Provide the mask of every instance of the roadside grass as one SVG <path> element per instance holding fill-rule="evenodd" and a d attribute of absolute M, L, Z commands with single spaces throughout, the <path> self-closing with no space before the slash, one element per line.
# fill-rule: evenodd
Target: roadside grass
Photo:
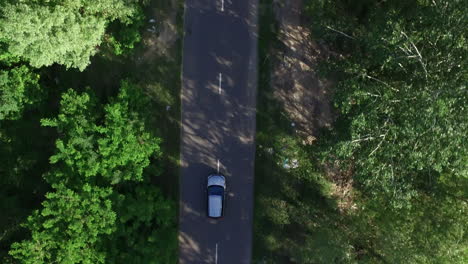
<path fill-rule="evenodd" d="M 161 162 L 164 170 L 160 176 L 154 178 L 154 182 L 161 187 L 164 192 L 175 201 L 176 206 L 178 205 L 179 193 L 178 194 L 179 178 L 180 154 L 180 100 L 181 78 L 182 54 L 183 28 L 183 0 L 173 0 L 178 3 L 176 7 L 169 5 L 167 0 L 152 0 L 152 8 L 157 9 L 163 18 L 175 8 L 177 9 L 176 22 L 176 26 L 178 37 L 174 44 L 169 50 L 167 54 L 155 57 L 153 62 L 148 65 L 139 65 L 131 78 L 138 82 L 145 90 L 148 95 L 152 100 L 152 113 L 151 120 L 148 128 L 154 132 L 156 136 L 162 138 L 161 148 L 163 155 Z M 137 56 L 141 56 L 142 50 L 136 52 Z"/>
<path fill-rule="evenodd" d="M 270 82 L 271 66 L 277 60 L 274 50 L 281 49 L 281 44 L 277 39 L 277 29 L 271 0 L 261 0 L 260 10 L 259 55 L 259 75 L 257 111 L 257 131 L 256 140 L 257 148 L 255 166 L 255 193 L 253 263 L 330 263 L 348 258 L 350 248 L 345 229 L 346 218 L 339 213 L 337 202 L 331 195 L 331 184 L 314 161 L 315 157 L 313 148 L 304 146 L 295 131 L 287 115 L 283 110 L 280 103 L 273 97 L 273 88 Z M 290 164 L 293 160 L 297 160 L 299 166 L 295 168 L 285 169 L 284 164 Z"/>
<path fill-rule="evenodd" d="M 181 53 L 180 42 L 179 40 L 174 51 L 177 57 L 173 60 L 169 60 L 164 57 L 159 57 L 158 62 L 143 66 L 141 70 L 137 72 L 130 78 L 143 87 L 146 94 L 151 100 L 151 112 L 153 113 L 149 118 L 148 130 L 152 131 L 154 135 L 162 139 L 161 148 L 163 155 L 159 162 L 152 163 L 156 166 L 152 166 L 148 169 L 157 172 L 161 166 L 164 171 L 157 173 L 153 173 L 153 175 L 160 175 L 153 178 L 154 182 L 159 186 L 174 200 L 178 200 L 178 188 L 180 145 L 180 81 L 180 65 Z"/>

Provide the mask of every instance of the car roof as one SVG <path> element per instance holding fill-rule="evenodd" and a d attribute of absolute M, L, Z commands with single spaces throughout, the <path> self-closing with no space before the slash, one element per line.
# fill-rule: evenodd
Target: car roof
<path fill-rule="evenodd" d="M 222 215 L 222 196 L 220 195 L 209 195 L 208 200 L 208 213 L 210 217 L 221 217 Z"/>

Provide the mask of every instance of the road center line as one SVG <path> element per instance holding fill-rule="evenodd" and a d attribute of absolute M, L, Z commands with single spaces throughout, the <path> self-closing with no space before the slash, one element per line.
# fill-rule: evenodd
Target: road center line
<path fill-rule="evenodd" d="M 216 243 L 216 247 L 215 260 L 215 264 L 219 263 L 218 262 L 218 243 Z"/>
<path fill-rule="evenodd" d="M 224 12 L 224 0 L 221 0 L 221 11 Z"/>
<path fill-rule="evenodd" d="M 222 86 L 222 73 L 219 73 L 219 81 L 218 90 L 219 94 L 221 94 Z"/>
<path fill-rule="evenodd" d="M 219 165 L 220 167 L 219 158 L 217 161 L 217 172 L 219 175 Z"/>

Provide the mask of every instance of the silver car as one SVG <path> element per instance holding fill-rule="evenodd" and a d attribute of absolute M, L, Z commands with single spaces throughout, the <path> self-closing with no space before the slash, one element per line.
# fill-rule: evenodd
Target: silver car
<path fill-rule="evenodd" d="M 207 187 L 207 209 L 208 217 L 213 218 L 219 218 L 223 216 L 224 210 L 225 191 L 226 187 L 226 181 L 224 176 L 220 174 L 212 174 L 208 176 Z"/>

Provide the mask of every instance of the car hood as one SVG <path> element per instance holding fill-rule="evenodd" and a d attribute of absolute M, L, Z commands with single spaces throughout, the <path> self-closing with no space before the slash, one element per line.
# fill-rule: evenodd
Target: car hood
<path fill-rule="evenodd" d="M 226 187 L 225 178 L 224 176 L 220 175 L 210 175 L 208 178 L 208 183 L 207 185 L 208 187 L 214 185 L 221 186 L 225 188 Z"/>

